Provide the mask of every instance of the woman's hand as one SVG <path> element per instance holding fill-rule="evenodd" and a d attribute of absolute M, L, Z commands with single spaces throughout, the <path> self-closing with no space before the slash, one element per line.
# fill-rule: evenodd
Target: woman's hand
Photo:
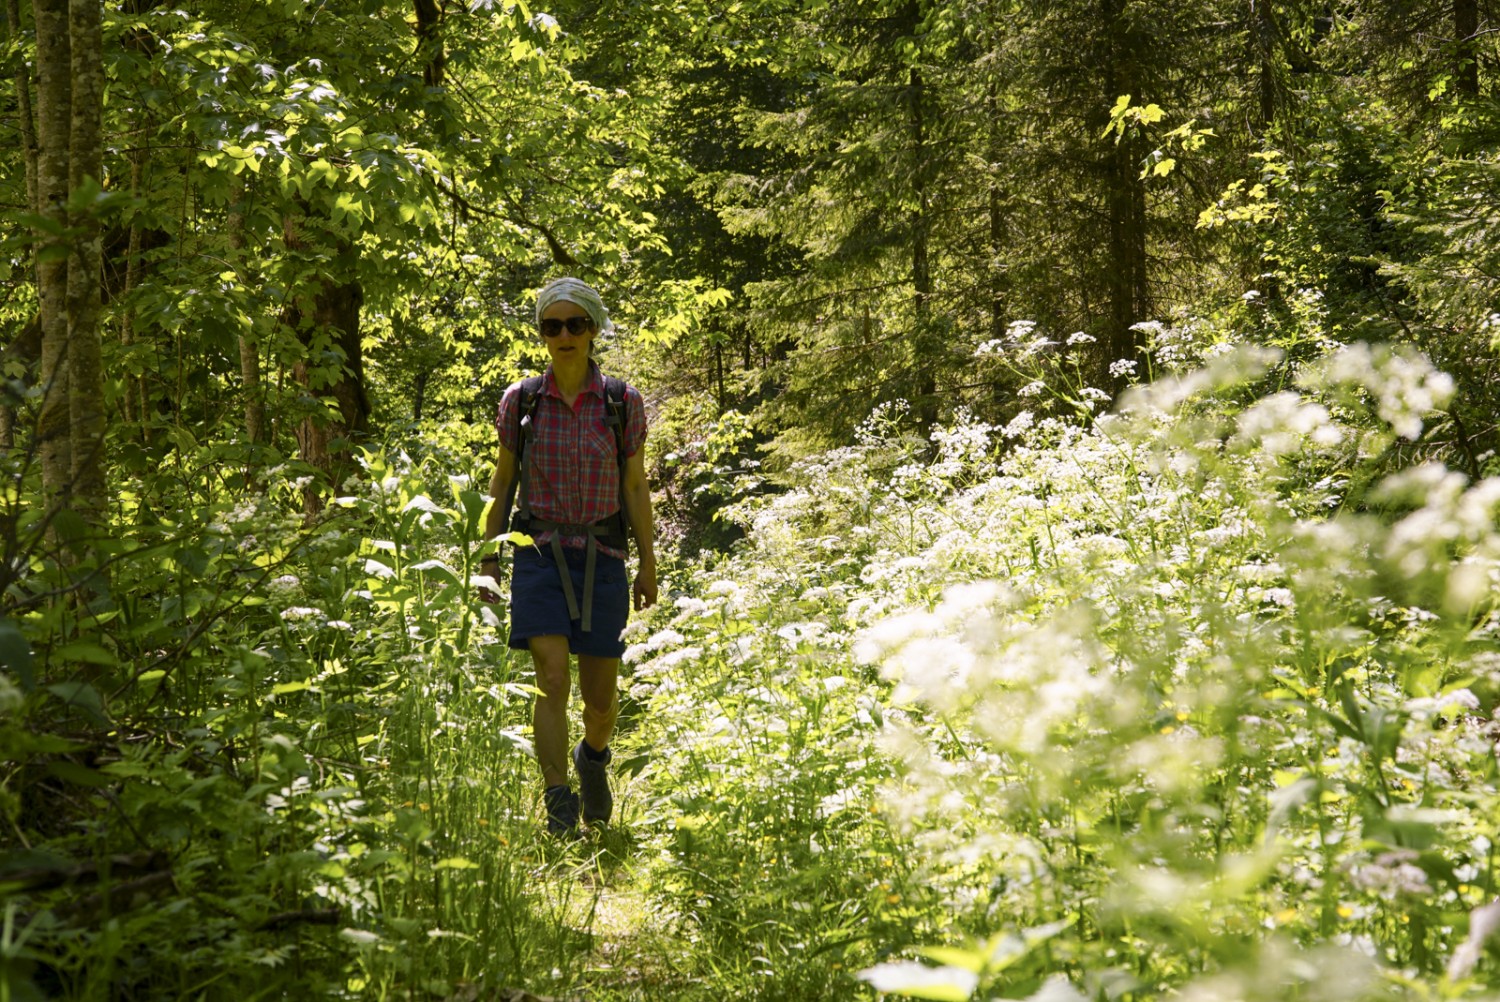
<path fill-rule="evenodd" d="M 658 595 L 656 571 L 654 559 L 649 560 L 643 559 L 640 563 L 633 584 L 634 610 L 640 611 L 650 607 L 656 603 Z"/>
<path fill-rule="evenodd" d="M 500 557 L 496 554 L 489 554 L 480 560 L 480 573 L 498 582 L 500 571 Z M 489 604 L 497 604 L 500 600 L 499 595 L 482 585 L 478 589 L 480 601 Z"/>

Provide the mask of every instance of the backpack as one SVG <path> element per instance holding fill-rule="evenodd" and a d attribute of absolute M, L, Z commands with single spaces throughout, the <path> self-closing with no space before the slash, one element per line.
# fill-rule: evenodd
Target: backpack
<path fill-rule="evenodd" d="M 521 381 L 518 414 L 517 445 L 515 452 L 516 468 L 502 503 L 505 517 L 502 523 L 502 534 L 511 530 L 533 534 L 533 529 L 540 532 L 557 531 L 561 534 L 597 536 L 599 542 L 617 549 L 627 549 L 631 533 L 625 505 L 625 382 L 617 377 L 605 376 L 605 424 L 613 429 L 616 442 L 619 473 L 620 505 L 618 512 L 596 524 L 595 532 L 565 532 L 569 529 L 588 529 L 594 527 L 562 526 L 536 518 L 531 514 L 526 489 L 527 480 L 525 456 L 532 418 L 545 381 L 545 376 L 533 376 Z M 518 505 L 513 518 L 511 513 L 513 504 Z"/>

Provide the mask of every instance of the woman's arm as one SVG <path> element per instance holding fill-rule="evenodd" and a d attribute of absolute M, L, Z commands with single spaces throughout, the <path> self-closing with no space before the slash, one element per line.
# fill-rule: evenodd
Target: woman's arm
<path fill-rule="evenodd" d="M 505 446 L 501 444 L 496 468 L 490 483 L 489 494 L 494 499 L 490 505 L 485 518 L 484 540 L 491 540 L 499 535 L 507 513 L 504 509 L 507 491 L 515 473 L 515 457 Z M 501 562 L 498 550 L 481 556 L 480 572 L 492 578 L 498 578 Z M 481 600 L 488 603 L 498 602 L 498 596 L 486 588 L 481 587 L 479 592 Z"/>
<path fill-rule="evenodd" d="M 635 609 L 640 610 L 654 605 L 657 599 L 657 579 L 654 546 L 654 524 L 650 492 L 644 468 L 644 448 L 626 458 L 624 473 L 624 497 L 626 515 L 637 544 L 638 568 L 633 587 Z"/>
<path fill-rule="evenodd" d="M 488 510 L 485 525 L 485 540 L 492 540 L 501 533 L 507 513 L 504 509 L 506 494 L 515 475 L 515 456 L 501 443 L 496 467 L 489 486 L 489 495 L 494 499 Z"/>

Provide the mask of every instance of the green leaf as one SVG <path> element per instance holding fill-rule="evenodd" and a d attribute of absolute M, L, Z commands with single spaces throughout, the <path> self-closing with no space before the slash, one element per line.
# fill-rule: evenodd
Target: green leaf
<path fill-rule="evenodd" d="M 31 692 L 35 686 L 33 659 L 29 643 L 16 622 L 8 617 L 0 617 L 0 668 L 16 677 L 23 692 Z"/>
<path fill-rule="evenodd" d="M 105 666 L 115 666 L 119 661 L 114 653 L 96 643 L 88 641 L 79 641 L 58 647 L 53 653 L 56 658 L 65 663 L 81 663 Z"/>
<path fill-rule="evenodd" d="M 93 686 L 86 683 L 73 681 L 58 683 L 48 686 L 47 690 L 66 704 L 78 708 L 97 723 L 107 724 L 101 696 Z"/>
<path fill-rule="evenodd" d="M 463 857 L 450 857 L 438 861 L 434 866 L 435 869 L 442 870 L 446 869 L 455 870 L 464 870 L 479 869 L 481 865 Z"/>
<path fill-rule="evenodd" d="M 942 965 L 962 968 L 978 974 L 984 969 L 986 958 L 986 951 L 942 946 L 924 947 L 919 950 L 922 955 Z"/>
<path fill-rule="evenodd" d="M 109 785 L 112 781 L 110 777 L 100 772 L 68 759 L 58 759 L 48 763 L 47 771 L 58 778 L 74 785 L 98 788 Z"/>

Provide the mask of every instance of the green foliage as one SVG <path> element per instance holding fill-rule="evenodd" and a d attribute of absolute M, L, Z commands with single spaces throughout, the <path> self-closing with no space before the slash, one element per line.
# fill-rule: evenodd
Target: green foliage
<path fill-rule="evenodd" d="M 43 508 L 38 480 L 34 228 L 25 179 L 26 20 L 7 27 L 0 316 L 6 342 L 0 417 L 0 995 L 22 998 L 489 997 L 511 987 L 592 998 L 1266 998 L 1484 997 L 1494 983 L 1497 647 L 1495 217 L 1494 29 L 1479 6 L 855 2 L 634 5 L 602 0 L 438 8 L 370 2 L 106 9 L 105 173 L 69 195 L 103 225 L 109 536 Z M 615 829 L 576 847 L 539 838 L 527 722 L 533 679 L 474 590 L 499 391 L 544 360 L 530 323 L 530 291 L 564 270 L 600 284 L 620 326 L 604 364 L 647 389 L 667 599 L 631 628 Z M 323 471 L 289 456 L 310 427 L 346 421 L 352 405 L 371 419 L 320 520 L 303 513 Z"/>
<path fill-rule="evenodd" d="M 564 928 L 588 913 L 593 895 L 567 874 L 582 861 L 547 854 L 537 845 L 531 760 L 519 724 L 533 689 L 493 634 L 494 616 L 473 597 L 485 498 L 470 486 L 479 476 L 462 436 L 437 439 L 420 465 L 401 452 L 367 454 L 334 516 L 308 529 L 295 514 L 301 489 L 274 470 L 265 495 L 230 491 L 213 466 L 199 467 L 200 483 L 223 500 L 188 492 L 171 517 L 136 502 L 123 509 L 133 537 L 111 551 L 108 585 L 85 608 L 29 603 L 25 597 L 56 584 L 49 557 L 9 592 L 4 734 L 6 823 L 21 841 L 0 872 L 9 892 L 7 984 L 78 997 L 261 997 L 312 992 L 386 998 L 413 986 L 543 984 L 531 967 L 541 955 L 564 986 L 580 974 Z M 143 483 L 126 498 L 163 497 L 163 483 Z"/>
<path fill-rule="evenodd" d="M 790 932 L 836 946 L 842 964 L 826 994 L 853 995 L 853 970 L 879 990 L 914 998 L 1141 998 L 1212 992 L 1259 998 L 1314 997 L 1321 979 L 1342 979 L 1341 997 L 1469 997 L 1489 982 L 1449 963 L 1473 911 L 1492 896 L 1488 805 L 1496 773 L 1485 728 L 1495 701 L 1496 488 L 1426 464 L 1386 478 L 1391 443 L 1423 438 L 1453 386 L 1417 356 L 1356 345 L 1313 353 L 1286 370 L 1281 355 L 1205 328 L 1156 333 L 1158 380 L 1130 391 L 1116 413 L 1078 423 L 1049 418 L 1005 430 L 1012 443 L 998 456 L 994 430 L 972 422 L 940 430 L 926 465 L 877 418 L 860 443 L 798 464 L 787 492 L 737 506 L 748 535 L 731 558 L 707 560 L 673 583 L 683 597 L 634 632 L 635 689 L 678 812 L 659 876 L 711 956 L 749 934 L 777 964 L 754 997 L 790 997 L 804 957 L 785 945 Z M 865 908 L 876 941 L 849 943 L 828 916 Z M 795 905 L 768 922 L 747 883 Z M 831 873 L 830 895 L 811 899 L 798 882 L 805 872 Z M 890 958 L 913 943 L 943 944 L 915 951 L 939 967 Z"/>

